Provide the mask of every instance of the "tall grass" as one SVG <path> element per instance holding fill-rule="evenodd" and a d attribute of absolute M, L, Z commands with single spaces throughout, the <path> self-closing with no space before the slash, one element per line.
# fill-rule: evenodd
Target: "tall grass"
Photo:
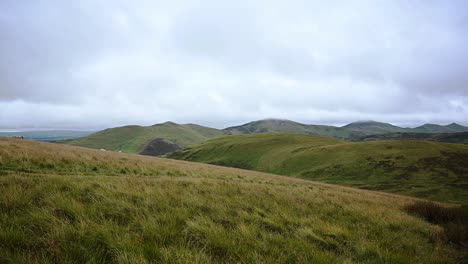
<path fill-rule="evenodd" d="M 169 156 L 172 158 L 242 168 L 284 175 L 373 190 L 377 190 L 429 199 L 437 201 L 459 203 L 468 203 L 468 194 L 467 190 L 468 182 L 468 162 L 468 146 L 459 144 L 453 144 L 434 142 L 410 141 L 347 142 L 329 138 L 314 136 L 287 134 L 257 134 L 225 137 L 211 140 L 198 146 L 180 151 Z"/>
<path fill-rule="evenodd" d="M 431 223 L 439 225 L 444 229 L 442 231 L 437 233 L 439 237 L 450 242 L 455 243 L 468 249 L 468 206 L 466 205 L 451 207 L 444 206 L 433 202 L 422 201 L 418 201 L 404 207 L 405 211 L 411 214 L 415 215 L 424 219 Z"/>
<path fill-rule="evenodd" d="M 285 177 L 208 165 L 92 150 L 81 148 L 25 141 L 0 139 L 0 263 L 457 263 L 467 256 L 460 249 L 432 235 L 440 228 L 401 210 L 405 205 L 415 203 L 411 198 L 334 186 Z"/>

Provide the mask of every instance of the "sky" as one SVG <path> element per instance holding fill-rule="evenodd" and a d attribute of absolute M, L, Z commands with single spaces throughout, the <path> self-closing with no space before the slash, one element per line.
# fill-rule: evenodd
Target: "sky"
<path fill-rule="evenodd" d="M 98 129 L 132 124 L 149 125 L 170 120 L 180 123 L 195 123 L 220 128 L 266 118 L 289 119 L 305 123 L 342 125 L 356 120 L 375 120 L 405 126 L 417 126 L 426 123 L 448 124 L 454 122 L 468 126 L 468 1 L 460 0 L 370 0 L 366 1 L 262 0 L 221 1 L 217 0 L 129 1 L 107 0 L 0 0 L 0 130 L 51 129 Z"/>

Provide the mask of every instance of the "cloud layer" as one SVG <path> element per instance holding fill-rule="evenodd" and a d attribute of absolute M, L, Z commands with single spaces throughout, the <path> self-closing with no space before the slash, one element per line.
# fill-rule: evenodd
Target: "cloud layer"
<path fill-rule="evenodd" d="M 341 124 L 356 120 L 373 119 L 403 125 L 416 125 L 428 122 L 444 123 L 457 122 L 468 125 L 468 29 L 468 5 L 463 1 L 295 1 L 170 1 L 60 1 L 48 0 L 26 1 L 5 0 L 0 3 L 0 129 L 53 128 L 95 129 L 128 124 L 152 124 L 168 120 L 198 123 L 218 127 L 269 117 L 287 118 L 308 123 Z"/>

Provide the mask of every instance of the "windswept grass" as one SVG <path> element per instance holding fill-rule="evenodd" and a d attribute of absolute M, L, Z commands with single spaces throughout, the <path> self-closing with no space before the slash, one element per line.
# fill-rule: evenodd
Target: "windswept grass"
<path fill-rule="evenodd" d="M 440 225 L 444 228 L 439 234 L 440 238 L 444 239 L 450 242 L 458 244 L 464 247 L 468 247 L 468 206 L 464 205 L 457 207 L 449 207 L 432 202 L 422 201 L 418 201 L 413 204 L 406 205 L 404 209 L 409 213 L 420 217 L 434 224 Z"/>
<path fill-rule="evenodd" d="M 457 263 L 467 257 L 463 249 L 438 237 L 441 227 L 408 213 L 403 209 L 417 201 L 411 198 L 318 183 L 298 179 L 195 163 L 100 151 L 63 145 L 0 139 L 0 263 Z"/>
<path fill-rule="evenodd" d="M 383 191 L 447 202 L 468 203 L 468 145 L 421 141 L 389 141 L 367 142 L 347 142 L 325 137 L 287 134 L 263 134 L 261 135 L 245 135 L 225 137 L 211 140 L 198 146 L 175 153 L 169 156 L 173 158 L 243 168 L 319 181 L 356 187 L 366 189 Z"/>

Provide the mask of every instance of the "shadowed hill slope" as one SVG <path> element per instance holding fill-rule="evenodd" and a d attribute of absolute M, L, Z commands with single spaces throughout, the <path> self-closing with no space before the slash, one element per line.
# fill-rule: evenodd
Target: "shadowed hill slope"
<path fill-rule="evenodd" d="M 108 152 L 57 144 L 51 144 L 12 139 L 0 139 L 0 251 L 0 263 L 260 263 L 459 263 L 467 254 L 452 239 L 451 232 L 443 226 L 432 224 L 412 213 L 421 208 L 420 203 L 412 198 L 330 185 L 250 171 L 166 159 L 112 152 Z M 450 208 L 446 205 L 435 207 L 443 212 Z"/>
<path fill-rule="evenodd" d="M 384 141 L 351 143 L 323 137 L 288 134 L 265 134 L 261 135 L 245 135 L 226 137 L 211 140 L 195 147 L 174 153 L 169 157 L 180 159 L 249 169 L 315 180 L 395 193 L 409 195 L 443 201 L 460 202 L 464 203 L 468 202 L 468 162 L 468 146 L 463 145 L 421 141 Z"/>
<path fill-rule="evenodd" d="M 66 144 L 86 147 L 98 149 L 102 149 L 132 153 L 140 153 L 151 141 L 159 138 L 171 143 L 176 144 L 182 147 L 192 146 L 200 143 L 212 138 L 223 136 L 224 132 L 216 129 L 190 124 L 182 125 L 171 122 L 159 124 L 151 126 L 127 126 L 108 129 L 101 131 L 86 137 L 64 142 Z"/>

